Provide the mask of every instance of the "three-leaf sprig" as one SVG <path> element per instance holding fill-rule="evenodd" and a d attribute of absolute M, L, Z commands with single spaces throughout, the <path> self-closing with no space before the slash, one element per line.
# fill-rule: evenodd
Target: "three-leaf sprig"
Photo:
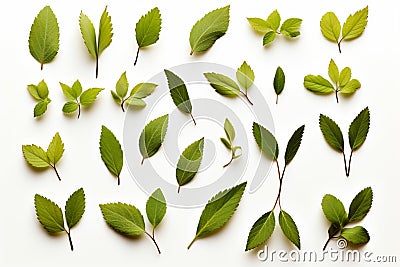
<path fill-rule="evenodd" d="M 348 177 L 350 173 L 351 162 L 354 151 L 355 151 L 361 147 L 365 141 L 369 131 L 370 121 L 370 112 L 368 107 L 367 107 L 361 111 L 352 122 L 349 127 L 348 135 L 351 152 L 349 159 L 348 166 L 347 165 L 346 157 L 344 149 L 344 144 L 343 135 L 337 123 L 328 117 L 320 113 L 319 122 L 320 129 L 327 143 L 334 149 L 339 152 L 343 155 L 346 176 Z"/>
<path fill-rule="evenodd" d="M 231 157 L 228 163 L 227 163 L 223 166 L 224 168 L 228 166 L 232 163 L 234 159 L 241 157 L 242 153 L 236 153 L 239 151 L 241 152 L 241 146 L 235 146 L 234 147 L 233 142 L 236 136 L 236 133 L 234 128 L 232 124 L 229 120 L 230 119 L 226 118 L 224 124 L 224 130 L 226 137 L 221 137 L 220 139 L 223 144 L 231 153 Z"/>
<path fill-rule="evenodd" d="M 48 96 L 49 96 L 49 92 L 48 87 L 44 80 L 43 80 L 37 85 L 31 84 L 27 86 L 28 91 L 33 98 L 38 101 L 34 108 L 34 117 L 38 117 L 43 115 L 46 112 L 48 104 L 52 101 L 51 100 Z"/>
<path fill-rule="evenodd" d="M 328 239 L 323 248 L 325 250 L 330 240 L 334 238 L 343 238 L 347 241 L 353 244 L 358 245 L 367 243 L 371 239 L 368 232 L 363 226 L 358 226 L 351 228 L 345 228 L 348 224 L 357 222 L 363 219 L 367 215 L 371 208 L 373 199 L 373 192 L 371 187 L 367 187 L 358 193 L 352 201 L 349 208 L 349 212 L 347 214 L 342 202 L 333 195 L 327 194 L 323 197 L 321 205 L 322 205 L 322 209 L 326 217 L 331 224 L 328 230 Z"/>
<path fill-rule="evenodd" d="M 261 125 L 254 122 L 253 125 L 253 135 L 258 146 L 267 157 L 275 162 L 277 166 L 279 182 L 279 189 L 277 198 L 271 211 L 268 212 L 261 216 L 253 225 L 249 233 L 245 250 L 247 251 L 255 248 L 269 239 L 273 232 L 275 227 L 275 219 L 274 210 L 279 203 L 280 212 L 279 215 L 279 224 L 284 234 L 296 247 L 300 249 L 300 237 L 298 229 L 293 219 L 287 212 L 282 209 L 280 197 L 281 198 L 282 185 L 283 179 L 287 165 L 293 160 L 301 144 L 305 126 L 303 125 L 294 132 L 287 145 L 285 153 L 285 164 L 282 173 L 281 173 L 278 161 L 279 151 L 278 143 L 272 133 Z"/>
<path fill-rule="evenodd" d="M 65 217 L 68 228 L 68 230 L 65 226 L 64 221 L 63 214 L 60 207 L 49 199 L 38 194 L 35 195 L 34 200 L 37 218 L 44 228 L 51 234 L 55 233 L 64 232 L 68 235 L 71 251 L 74 249 L 71 237 L 71 229 L 79 222 L 83 215 L 85 211 L 85 195 L 84 191 L 81 187 L 71 195 L 67 201 L 65 207 Z"/>
<path fill-rule="evenodd" d="M 118 202 L 118 203 L 101 204 L 99 205 L 105 221 L 112 229 L 124 235 L 131 236 L 140 236 L 145 233 L 153 242 L 156 247 L 159 254 L 161 254 L 160 249 L 155 239 L 155 229 L 162 220 L 166 213 L 166 203 L 165 198 L 161 190 L 157 188 L 149 198 L 146 204 L 146 211 L 147 217 L 152 226 L 152 230 L 151 233 L 147 232 L 145 228 L 145 223 L 142 215 L 139 209 L 132 205 Z"/>

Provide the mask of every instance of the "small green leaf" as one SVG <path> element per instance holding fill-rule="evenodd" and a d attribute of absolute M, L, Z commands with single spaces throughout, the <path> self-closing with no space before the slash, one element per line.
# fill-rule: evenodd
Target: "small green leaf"
<path fill-rule="evenodd" d="M 274 78 L 273 84 L 275 92 L 277 96 L 277 98 L 276 103 L 278 100 L 278 95 L 280 95 L 284 88 L 285 84 L 285 75 L 281 67 L 278 66 L 276 70 L 276 72 Z"/>
<path fill-rule="evenodd" d="M 349 67 L 345 67 L 340 73 L 339 79 L 339 83 L 340 87 L 344 87 L 350 80 L 351 76 L 351 69 Z"/>
<path fill-rule="evenodd" d="M 329 239 L 330 239 L 336 235 L 341 231 L 341 227 L 340 224 L 336 223 L 332 223 L 329 228 L 328 231 Z"/>
<path fill-rule="evenodd" d="M 70 113 L 74 112 L 79 108 L 79 104 L 75 102 L 69 101 L 70 102 L 66 102 L 63 107 L 62 110 L 65 113 Z"/>
<path fill-rule="evenodd" d="M 71 101 L 75 101 L 79 96 L 81 94 L 76 95 L 75 89 L 74 91 L 70 86 L 69 86 L 65 84 L 60 82 L 60 85 L 62 89 L 64 95 L 67 99 Z M 78 82 L 77 80 L 75 83 Z"/>
<path fill-rule="evenodd" d="M 43 99 L 39 96 L 38 87 L 38 86 L 31 84 L 27 86 L 27 89 L 29 93 L 34 99 L 39 101 Z"/>
<path fill-rule="evenodd" d="M 43 227 L 50 233 L 56 233 L 60 232 L 65 231 L 64 224 L 63 215 L 60 207 L 50 200 L 40 195 L 36 194 L 34 199 L 37 218 Z"/>
<path fill-rule="evenodd" d="M 320 25 L 321 31 L 324 37 L 331 41 L 336 42 L 338 42 L 340 37 L 341 27 L 340 23 L 336 15 L 332 12 L 328 12 L 321 17 Z"/>
<path fill-rule="evenodd" d="M 228 150 L 232 150 L 232 147 L 228 140 L 224 138 L 220 138 L 221 141 Z"/>
<path fill-rule="evenodd" d="M 142 108 L 146 106 L 146 102 L 144 100 L 133 97 L 128 97 L 130 98 L 126 99 L 125 103 L 126 103 L 130 106 L 136 108 Z"/>
<path fill-rule="evenodd" d="M 346 225 L 347 223 L 348 217 L 344 207 L 341 201 L 334 196 L 329 194 L 326 194 L 323 198 L 322 203 L 321 203 L 323 211 L 326 217 L 331 223 L 338 224 L 342 226 Z"/>
<path fill-rule="evenodd" d="M 120 183 L 120 175 L 123 165 L 123 152 L 120 144 L 118 140 L 112 132 L 108 128 L 103 125 L 101 131 L 99 146 L 101 157 L 108 170 L 114 175 L 118 178 L 118 186 Z"/>
<path fill-rule="evenodd" d="M 111 44 L 113 35 L 112 30 L 113 30 L 111 20 L 111 15 L 110 17 L 107 10 L 107 6 L 106 6 L 102 14 L 100 21 L 99 28 L 98 43 L 97 56 L 100 56 L 103 51 Z"/>
<path fill-rule="evenodd" d="M 349 142 L 350 146 L 353 151 L 357 149 L 365 142 L 367 135 L 369 131 L 370 121 L 370 113 L 368 107 L 367 107 L 361 111 L 353 121 L 350 126 L 348 136 L 349 134 Z"/>
<path fill-rule="evenodd" d="M 272 40 L 273 42 L 276 36 L 276 33 L 274 31 L 270 31 L 266 33 L 263 38 L 263 46 L 264 46 L 272 42 Z"/>
<path fill-rule="evenodd" d="M 174 73 L 170 71 L 165 69 L 164 71 L 168 81 L 168 85 L 170 90 L 170 94 L 172 99 L 174 103 L 180 111 L 181 111 L 188 114 L 192 114 L 192 106 L 187 90 L 186 86 L 183 80 L 178 76 Z"/>
<path fill-rule="evenodd" d="M 169 115 L 167 114 L 153 120 L 146 125 L 142 131 L 139 140 L 139 146 L 140 152 L 143 157 L 142 164 L 144 159 L 151 157 L 158 151 L 161 146 L 166 134 L 168 126 L 168 121 Z"/>
<path fill-rule="evenodd" d="M 166 209 L 167 209 L 165 198 L 160 188 L 156 189 L 149 198 L 146 204 L 146 211 L 147 217 L 151 224 L 155 229 L 162 220 L 166 213 Z"/>
<path fill-rule="evenodd" d="M 80 104 L 84 105 L 82 106 L 87 106 L 93 103 L 96 99 L 98 95 L 104 88 L 91 88 L 86 90 L 81 94 L 80 99 Z"/>
<path fill-rule="evenodd" d="M 294 221 L 290 215 L 286 212 L 282 210 L 281 210 L 279 214 L 279 223 L 282 230 L 286 237 L 299 249 L 300 249 L 300 238 L 298 229 Z"/>
<path fill-rule="evenodd" d="M 279 153 L 278 143 L 272 133 L 265 128 L 261 125 L 255 122 L 253 122 L 253 135 L 258 146 L 267 157 L 272 160 L 277 160 Z"/>
<path fill-rule="evenodd" d="M 179 194 L 180 187 L 190 182 L 194 178 L 198 171 L 200 167 L 203 155 L 204 143 L 204 138 L 201 138 L 188 146 L 182 153 L 177 164 L 176 172 L 176 176 L 177 182 L 179 186 L 178 189 Z"/>
<path fill-rule="evenodd" d="M 116 84 L 116 95 L 120 97 L 118 98 L 124 98 L 127 94 L 129 86 L 129 83 L 126 76 L 126 71 L 123 73 L 122 73 L 119 79 Z M 116 99 L 115 96 L 114 99 Z"/>
<path fill-rule="evenodd" d="M 349 81 L 344 87 L 340 89 L 340 92 L 343 94 L 351 94 L 353 93 L 361 87 L 361 83 L 357 80 L 355 79 L 353 79 Z"/>
<path fill-rule="evenodd" d="M 230 141 L 231 144 L 234 140 L 236 135 L 235 134 L 235 130 L 233 126 L 229 120 L 230 119 L 226 118 L 224 124 L 224 130 L 226 135 Z"/>
<path fill-rule="evenodd" d="M 31 54 L 41 65 L 41 69 L 43 69 L 43 65 L 50 62 L 54 59 L 58 52 L 59 48 L 59 38 L 60 34 L 57 19 L 50 6 L 45 6 L 38 14 L 33 23 L 31 27 L 29 38 L 29 49 Z"/>
<path fill-rule="evenodd" d="M 240 67 L 238 69 L 236 73 L 236 77 L 239 83 L 246 91 L 253 85 L 255 77 L 254 73 L 250 66 L 250 64 L 249 66 L 245 60 Z"/>
<path fill-rule="evenodd" d="M 37 86 L 37 93 L 41 100 L 44 100 L 48 98 L 49 92 L 48 87 L 44 80 L 42 80 Z"/>
<path fill-rule="evenodd" d="M 277 10 L 275 10 L 268 16 L 267 21 L 267 25 L 268 23 L 269 28 L 276 32 L 278 29 L 280 25 L 281 19 L 280 15 Z"/>
<path fill-rule="evenodd" d="M 300 146 L 304 132 L 305 125 L 303 125 L 297 129 L 293 134 L 289 141 L 288 142 L 285 153 L 285 165 L 287 165 L 292 161 L 296 154 Z"/>
<path fill-rule="evenodd" d="M 88 16 L 86 16 L 81 10 L 79 21 L 80 29 L 82 37 L 84 41 L 85 46 L 87 47 L 88 51 L 93 57 L 97 57 L 97 46 L 96 35 L 94 27 L 92 22 L 91 21 Z"/>
<path fill-rule="evenodd" d="M 46 153 L 41 147 L 34 145 L 23 145 L 22 148 L 23 154 L 26 161 L 32 166 L 38 168 L 45 168 L 50 166 L 50 162 L 48 157 Z"/>
<path fill-rule="evenodd" d="M 64 152 L 64 145 L 58 132 L 57 132 L 54 136 L 52 140 L 47 149 L 47 156 L 51 164 L 52 163 L 54 165 L 60 160 Z"/>
<path fill-rule="evenodd" d="M 371 208 L 373 199 L 373 192 L 371 188 L 372 187 L 367 187 L 358 193 L 351 203 L 348 216 L 349 218 L 349 223 L 358 221 L 362 219 L 367 215 Z"/>
<path fill-rule="evenodd" d="M 46 101 L 41 101 L 35 105 L 34 112 L 34 117 L 38 117 L 42 115 L 46 112 L 48 105 L 50 101 L 50 100 Z"/>
<path fill-rule="evenodd" d="M 65 210 L 65 215 L 67 224 L 70 230 L 73 227 L 79 222 L 83 215 L 85 211 L 85 194 L 83 188 L 80 188 L 72 194 L 69 198 L 66 203 Z"/>
<path fill-rule="evenodd" d="M 292 37 L 292 38 L 297 36 L 300 35 L 299 29 L 301 25 L 302 21 L 302 19 L 296 18 L 290 18 L 286 20 L 285 20 L 282 25 L 280 29 L 280 32 L 284 35 L 288 37 Z"/>
<path fill-rule="evenodd" d="M 237 208 L 241 199 L 247 183 L 245 182 L 238 185 L 220 192 L 210 199 L 203 211 L 200 217 L 195 237 L 189 245 L 188 250 L 194 242 L 198 239 L 206 236 L 210 234 L 223 227 L 230 219 L 233 215 Z"/>
<path fill-rule="evenodd" d="M 246 246 L 246 251 L 253 249 L 257 247 L 268 240 L 272 234 L 274 230 L 275 226 L 275 218 L 274 213 L 273 211 L 269 211 L 260 217 L 253 225 L 249 233 Z"/>
<path fill-rule="evenodd" d="M 109 226 L 116 231 L 123 234 L 130 236 L 138 236 L 142 235 L 145 231 L 145 226 L 143 217 L 139 210 L 135 206 L 118 202 L 120 203 L 99 204 L 104 219 Z"/>
<path fill-rule="evenodd" d="M 320 129 L 325 139 L 330 146 L 336 150 L 340 152 L 344 152 L 344 142 L 342 133 L 338 125 L 333 120 L 326 116 L 320 113 L 319 122 Z"/>
<path fill-rule="evenodd" d="M 328 74 L 333 83 L 336 84 L 340 83 L 339 72 L 338 68 L 335 62 L 331 58 L 328 69 Z"/>
<path fill-rule="evenodd" d="M 76 80 L 73 84 L 71 88 L 73 92 L 73 94 L 75 97 L 76 100 L 82 93 L 82 86 L 79 80 Z"/>
<path fill-rule="evenodd" d="M 191 47 L 191 51 L 190 54 L 203 52 L 211 48 L 216 41 L 218 39 L 224 35 L 228 29 L 230 16 L 229 13 L 230 5 L 214 10 L 206 14 L 205 16 L 195 23 L 191 30 L 189 39 Z"/>
<path fill-rule="evenodd" d="M 224 96 L 228 96 L 233 97 L 237 96 L 241 93 L 239 87 L 235 81 L 234 81 L 230 78 L 222 74 L 220 74 L 212 72 L 213 73 L 204 73 L 204 75 L 208 81 L 209 81 L 211 86 L 215 89 L 216 92 Z"/>
<path fill-rule="evenodd" d="M 133 88 L 130 94 L 130 96 L 132 96 L 139 99 L 145 98 L 154 92 L 154 91 L 158 85 L 153 83 L 139 83 Z"/>
<path fill-rule="evenodd" d="M 365 244 L 369 242 L 370 238 L 368 231 L 364 228 L 360 226 L 355 226 L 357 227 L 349 228 L 344 228 L 341 233 L 341 236 L 347 240 L 349 242 L 356 245 Z"/>
<path fill-rule="evenodd" d="M 309 90 L 316 93 L 323 94 L 329 94 L 335 92 L 335 90 L 332 84 L 326 79 L 319 75 L 318 76 L 312 75 L 308 75 L 304 77 L 304 87 Z"/>
<path fill-rule="evenodd" d="M 122 102 L 122 100 L 119 95 L 115 92 L 111 90 L 111 93 L 112 97 L 116 103 L 120 105 Z"/>
<path fill-rule="evenodd" d="M 259 18 L 247 18 L 247 19 L 249 23 L 253 29 L 254 30 L 260 33 L 264 34 L 270 31 L 271 30 L 269 26 L 269 25 L 266 20 Z"/>
<path fill-rule="evenodd" d="M 346 21 L 343 25 L 342 34 L 342 39 L 345 40 L 350 40 L 359 37 L 363 32 L 364 31 L 368 21 L 367 22 L 368 16 L 368 6 L 367 6 L 363 9 L 358 11 L 354 14 L 349 16 Z"/>

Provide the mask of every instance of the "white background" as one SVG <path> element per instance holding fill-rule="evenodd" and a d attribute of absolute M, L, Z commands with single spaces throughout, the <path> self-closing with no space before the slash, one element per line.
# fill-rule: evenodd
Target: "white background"
<path fill-rule="evenodd" d="M 121 201 L 133 204 L 143 211 L 147 197 L 131 179 L 127 168 L 122 169 L 122 185 L 118 186 L 101 161 L 98 146 L 101 125 L 106 125 L 122 140 L 124 115 L 112 99 L 109 93 L 122 72 L 126 70 L 132 85 L 148 79 L 165 68 L 194 61 L 214 62 L 236 68 L 246 59 L 256 73 L 256 83 L 266 98 L 274 118 L 277 138 L 282 150 L 293 131 L 302 124 L 306 125 L 304 139 L 296 158 L 287 169 L 282 198 L 283 205 L 296 221 L 301 237 L 302 249 L 320 251 L 327 234 L 328 224 L 321 210 L 320 203 L 324 194 L 331 193 L 341 199 L 347 208 L 357 192 L 370 185 L 374 190 L 374 200 L 372 210 L 361 224 L 370 231 L 371 242 L 360 249 L 379 255 L 396 255 L 399 250 L 397 227 L 399 219 L 398 135 L 399 67 L 400 22 L 397 1 L 257 1 L 253 0 L 241 1 L 72 1 L 9 1 L 3 5 L 0 27 L 1 44 L 0 55 L 1 62 L 0 83 L 2 95 L 1 114 L 2 129 L 1 133 L 0 226 L 0 266 L 144 266 L 197 266 L 214 265 L 235 266 L 266 265 L 256 259 L 256 251 L 244 253 L 248 232 L 255 220 L 270 209 L 276 196 L 278 186 L 275 168 L 261 188 L 254 194 L 245 193 L 238 210 L 224 229 L 216 234 L 196 242 L 189 251 L 185 248 L 194 235 L 201 209 L 186 209 L 168 208 L 166 217 L 155 233 L 163 254 L 158 255 L 153 245 L 147 238 L 129 239 L 115 233 L 105 224 L 98 207 L 99 203 Z M 36 219 L 33 202 L 35 193 L 47 196 L 63 207 L 68 196 L 79 187 L 84 187 L 87 199 L 86 210 L 81 222 L 71 231 L 76 251 L 70 252 L 66 235 L 52 236 L 46 233 Z M 337 121 L 346 137 L 348 126 L 356 115 L 367 105 L 371 110 L 371 128 L 365 144 L 354 155 L 350 178 L 345 178 L 342 157 L 325 143 L 318 126 L 318 117 L 321 112 Z M 29 30 L 35 16 L 46 4 L 50 4 L 58 19 L 61 36 L 60 50 L 55 60 L 41 71 L 39 64 L 29 55 L 28 42 Z M 320 74 L 327 77 L 327 66 L 332 57 L 340 68 L 351 66 L 354 77 L 363 83 L 361 89 L 348 99 L 341 99 L 337 105 L 333 96 L 317 96 L 303 88 L 303 77 L 308 74 Z M 211 10 L 231 3 L 231 19 L 228 31 L 206 54 L 189 57 L 190 48 L 188 40 L 190 30 L 195 21 Z M 81 38 L 78 23 L 79 11 L 83 10 L 93 21 L 96 26 L 106 4 L 114 26 L 113 42 L 100 58 L 100 72 L 98 80 L 94 79 L 94 60 L 90 58 Z M 351 14 L 369 4 L 369 21 L 363 37 L 342 44 L 342 54 L 338 53 L 336 45 L 324 39 L 319 28 L 320 17 L 327 11 L 334 11 L 342 23 Z M 251 30 L 245 17 L 267 17 L 274 9 L 278 9 L 283 19 L 294 17 L 302 18 L 301 36 L 290 42 L 280 35 L 269 48 L 262 48 L 262 37 Z M 52 171 L 37 172 L 27 165 L 22 156 L 21 145 L 34 143 L 45 147 L 58 130 L 67 148 L 58 168 L 64 181 L 59 182 Z M 65 100 L 57 82 L 71 84 L 79 78 L 84 87 L 106 87 L 92 108 L 83 111 L 79 120 L 64 115 L 60 110 Z M 134 68 L 133 61 L 137 47 L 134 35 L 135 22 L 153 6 L 159 6 L 162 16 L 162 29 L 160 39 L 156 44 L 141 52 L 138 65 Z M 33 108 L 35 103 L 26 90 L 26 84 L 36 84 L 43 79 L 48 83 L 52 101 L 46 114 L 40 119 L 33 119 Z M 278 64 L 285 70 L 286 85 L 277 106 L 272 85 L 273 75 Z M 268 243 L 269 249 L 294 249 L 277 227 Z M 209 90 L 210 97 L 219 97 Z"/>

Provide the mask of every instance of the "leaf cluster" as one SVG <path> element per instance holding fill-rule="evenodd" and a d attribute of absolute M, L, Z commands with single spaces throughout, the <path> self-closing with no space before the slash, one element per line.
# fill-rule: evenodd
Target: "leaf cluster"
<path fill-rule="evenodd" d="M 34 117 L 38 117 L 43 115 L 46 112 L 48 105 L 51 101 L 51 99 L 47 96 L 49 96 L 49 92 L 48 87 L 44 80 L 43 80 L 37 85 L 31 84 L 27 86 L 27 89 L 29 93 L 34 99 L 38 101 L 39 102 L 35 105 L 34 112 Z"/>
<path fill-rule="evenodd" d="M 227 138 L 221 137 L 220 139 L 223 144 L 231 153 L 231 157 L 230 161 L 223 166 L 224 168 L 231 164 L 233 160 L 238 158 L 241 157 L 241 146 L 235 146 L 234 147 L 233 142 L 236 136 L 235 130 L 232 124 L 229 120 L 230 119 L 226 118 L 224 124 L 224 129 L 226 137 Z M 237 152 L 240 151 L 240 153 Z"/>

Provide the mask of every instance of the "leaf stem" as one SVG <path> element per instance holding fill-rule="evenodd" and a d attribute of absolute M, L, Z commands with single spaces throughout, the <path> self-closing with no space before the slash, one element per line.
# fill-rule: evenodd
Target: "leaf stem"
<path fill-rule="evenodd" d="M 343 156 L 344 163 L 345 167 L 345 171 L 347 178 L 348 176 L 348 171 L 346 157 L 344 152 L 342 152 Z"/>
<path fill-rule="evenodd" d="M 41 70 L 43 70 L 44 62 L 42 60 L 41 65 Z"/>
<path fill-rule="evenodd" d="M 61 178 L 56 168 L 55 163 L 54 165 L 50 165 L 54 170 L 59 181 L 61 181 Z"/>
<path fill-rule="evenodd" d="M 276 96 L 276 104 L 278 104 L 278 93 Z"/>
<path fill-rule="evenodd" d="M 348 168 L 347 169 L 346 176 L 349 177 L 350 171 L 351 163 L 353 152 L 353 151 L 352 149 L 349 159 Z"/>
<path fill-rule="evenodd" d="M 96 74 L 96 80 L 98 77 L 98 55 L 96 55 L 96 72 L 95 70 Z"/>
<path fill-rule="evenodd" d="M 251 105 L 253 105 L 252 101 L 250 100 L 247 94 L 247 90 L 245 93 L 241 91 L 240 92 L 245 98 L 249 103 Z"/>
<path fill-rule="evenodd" d="M 323 250 L 325 250 L 329 242 L 332 238 L 333 237 L 329 237 L 325 244 L 324 243 Z"/>
<path fill-rule="evenodd" d="M 123 112 L 125 112 L 124 105 L 124 104 L 127 99 L 123 99 L 123 101 L 122 101 L 120 106 L 121 106 Z"/>
<path fill-rule="evenodd" d="M 196 127 L 196 125 L 197 125 L 195 120 L 191 112 L 190 115 Z"/>
<path fill-rule="evenodd" d="M 120 176 L 119 175 L 117 176 L 118 186 L 120 185 Z"/>
<path fill-rule="evenodd" d="M 135 61 L 134 62 L 134 66 L 136 66 L 139 54 L 140 48 L 139 46 L 136 53 Z"/>
<path fill-rule="evenodd" d="M 65 230 L 68 236 L 70 247 L 72 252 L 74 248 L 73 245 L 71 237 L 71 233 L 69 232 L 72 230 L 66 231 L 68 230 Z"/>
<path fill-rule="evenodd" d="M 81 113 L 81 106 L 78 102 L 78 117 L 77 117 L 79 120 Z"/>
<path fill-rule="evenodd" d="M 279 189 L 277 197 L 273 207 L 272 209 L 273 211 L 279 202 L 279 207 L 281 208 L 280 198 L 282 189 L 283 175 L 285 171 L 286 167 L 286 164 L 283 171 L 282 176 L 281 175 L 281 174 L 278 161 L 276 159 L 275 163 L 276 162 L 278 172 L 279 180 Z"/>
<path fill-rule="evenodd" d="M 339 103 L 338 94 L 339 90 L 337 89 L 336 88 L 335 93 L 337 103 Z"/>
<path fill-rule="evenodd" d="M 180 193 L 180 190 L 181 186 L 179 184 L 178 188 L 177 193 Z"/>
<path fill-rule="evenodd" d="M 143 165 L 145 158 L 143 156 L 141 163 L 141 165 Z"/>
<path fill-rule="evenodd" d="M 159 247 L 154 237 L 155 236 L 153 236 L 146 231 L 145 230 L 145 234 L 149 236 L 149 237 L 153 242 L 155 245 L 159 254 L 161 254 L 160 248 Z"/>
<path fill-rule="evenodd" d="M 223 168 L 227 167 L 228 166 L 232 163 L 234 156 L 233 151 L 231 154 L 231 158 L 229 162 L 224 165 Z"/>
<path fill-rule="evenodd" d="M 340 54 L 341 52 L 341 41 L 344 39 L 341 39 L 338 43 L 338 47 Z"/>
<path fill-rule="evenodd" d="M 187 248 L 189 251 L 190 248 L 197 239 L 197 234 L 190 243 Z"/>

